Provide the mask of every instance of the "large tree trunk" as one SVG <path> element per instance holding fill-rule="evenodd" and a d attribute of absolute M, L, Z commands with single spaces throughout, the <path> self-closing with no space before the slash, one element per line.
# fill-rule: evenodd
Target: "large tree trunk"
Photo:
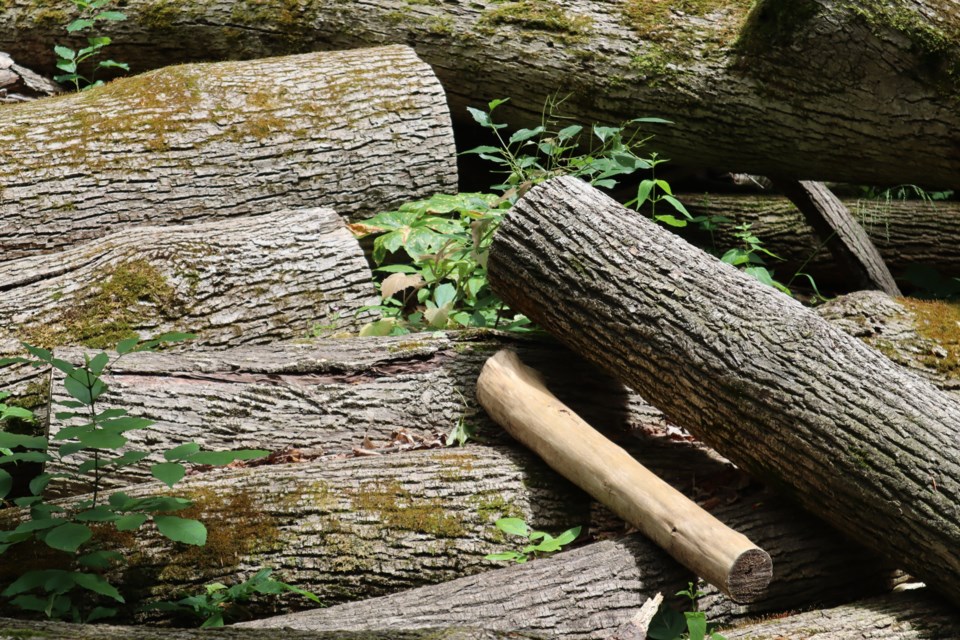
<path fill-rule="evenodd" d="M 0 109 L 0 184 L 0 251 L 4 260 L 55 250 L 139 224 L 173 224 L 222 218 L 290 207 L 330 206 L 343 216 L 368 215 L 412 199 L 455 188 L 457 181 L 452 133 L 443 91 L 432 72 L 408 47 L 395 46 L 372 50 L 316 54 L 267 60 L 174 67 L 115 82 L 94 91 Z"/>
<path fill-rule="evenodd" d="M 950 188 L 960 186 L 960 124 L 954 98 L 958 90 L 956 69 L 960 51 L 955 35 L 958 19 L 953 0 L 879 0 L 866 4 L 834 0 L 762 0 L 748 12 L 744 1 L 689 3 L 687 12 L 672 11 L 668 3 L 641 0 L 539 1 L 501 3 L 494 0 L 435 2 L 318 0 L 302 6 L 278 2 L 206 3 L 190 6 L 164 0 L 131 0 L 123 5 L 128 21 L 111 25 L 111 57 L 131 62 L 135 71 L 181 61 L 260 56 L 289 52 L 357 47 L 390 43 L 411 43 L 443 82 L 455 117 L 466 117 L 465 105 L 481 106 L 494 97 L 512 97 L 503 110 L 513 123 L 540 124 L 545 99 L 554 94 L 569 95 L 562 109 L 584 121 L 618 122 L 639 116 L 663 116 L 677 124 L 657 129 L 656 148 L 678 163 L 800 178 L 898 184 L 908 182 Z M 9 0 L 0 16 L 0 46 L 30 67 L 53 67 L 52 43 L 64 41 L 63 26 L 73 17 L 28 0 Z"/>
<path fill-rule="evenodd" d="M 276 640 L 276 630 L 241 629 L 236 627 L 221 629 L 179 629 L 93 624 L 76 624 L 48 621 L 40 621 L 0 618 L 0 640 L 22 640 L 26 638 L 55 638 L 75 640 L 208 640 L 215 638 L 226 640 Z M 287 640 L 525 640 L 536 640 L 536 637 L 512 631 L 506 632 L 478 629 L 455 628 L 446 626 L 418 630 L 414 629 L 379 631 L 374 630 L 359 634 L 346 631 L 304 631 L 284 630 L 283 637 Z"/>
<path fill-rule="evenodd" d="M 135 233 L 121 232 L 63 252 L 0 263 L 0 353 L 18 352 L 20 341 L 47 348 L 68 344 L 83 344 L 93 348 L 110 347 L 135 332 L 153 335 L 172 330 L 197 332 L 196 344 L 217 347 L 261 343 L 307 336 L 313 324 L 323 324 L 327 332 L 356 330 L 363 319 L 356 312 L 376 299 L 370 271 L 359 246 L 339 216 L 330 209 L 280 210 L 269 214 L 187 226 L 139 228 Z"/>
<path fill-rule="evenodd" d="M 935 268 L 946 277 L 960 277 L 960 203 L 949 201 L 922 201 L 845 199 L 844 203 L 862 225 L 894 275 L 902 275 L 910 266 L 925 265 Z M 784 198 L 768 196 L 716 195 L 687 194 L 679 197 L 693 216 L 724 216 L 738 223 L 752 223 L 752 229 L 768 248 L 782 258 L 783 262 L 770 260 L 769 265 L 784 281 L 800 270 L 811 274 L 820 283 L 838 283 L 844 275 L 817 235 L 794 205 Z M 712 234 L 716 249 L 725 250 L 739 243 L 732 233 L 734 225 L 723 225 Z"/>
<path fill-rule="evenodd" d="M 517 205 L 495 237 L 490 256 L 490 282 L 509 305 L 521 311 L 573 348 L 632 386 L 659 409 L 756 477 L 784 489 L 817 515 L 960 602 L 960 558 L 954 553 L 960 542 L 960 410 L 954 399 L 837 329 L 795 301 L 722 263 L 653 224 L 633 217 L 619 204 L 573 178 L 560 178 L 534 188 Z"/>

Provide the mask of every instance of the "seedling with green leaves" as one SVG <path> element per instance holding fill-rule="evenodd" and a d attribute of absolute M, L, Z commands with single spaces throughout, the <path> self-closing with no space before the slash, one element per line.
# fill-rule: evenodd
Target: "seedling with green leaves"
<path fill-rule="evenodd" d="M 175 602 L 165 602 L 153 603 L 143 608 L 147 610 L 179 612 L 186 612 L 204 619 L 200 628 L 223 627 L 226 621 L 235 621 L 247 618 L 243 605 L 257 594 L 278 596 L 288 592 L 296 594 L 308 599 L 317 604 L 321 604 L 319 598 L 311 592 L 276 580 L 270 577 L 273 569 L 264 568 L 248 579 L 232 586 L 217 582 L 206 585 L 203 593 L 185 597 Z"/>
<path fill-rule="evenodd" d="M 102 499 L 102 486 L 106 475 L 144 460 L 150 452 L 127 448 L 127 432 L 148 428 L 154 421 L 134 416 L 122 408 L 101 409 L 97 404 L 109 388 L 101 377 L 117 360 L 127 354 L 153 350 L 159 346 L 192 338 L 192 334 L 168 333 L 144 342 L 135 337 L 119 342 L 114 356 L 104 351 L 85 358 L 80 366 L 59 358 L 48 350 L 24 344 L 31 357 L 0 358 L 0 366 L 17 363 L 51 367 L 63 373 L 63 385 L 71 399 L 59 402 L 67 410 L 56 412 L 57 419 L 72 422 L 52 436 L 59 446 L 51 449 L 46 438 L 0 431 L 0 464 L 60 461 L 60 468 L 70 469 L 66 458 L 76 462 L 70 471 L 43 472 L 29 482 L 30 495 L 14 499 L 12 504 L 25 510 L 24 517 L 13 529 L 0 531 L 0 556 L 27 543 L 49 549 L 45 554 L 66 569 L 29 568 L 0 593 L 18 607 L 52 617 L 88 621 L 115 615 L 115 603 L 124 603 L 123 597 L 104 575 L 124 557 L 104 542 L 104 535 L 95 535 L 95 531 L 135 532 L 150 521 L 160 534 L 180 544 L 205 545 L 208 531 L 199 520 L 172 515 L 193 505 L 190 500 L 163 494 L 134 498 L 119 490 Z M 164 452 L 165 462 L 152 465 L 152 475 L 171 487 L 186 474 L 186 464 L 227 464 L 234 460 L 261 457 L 268 451 L 201 452 L 198 444 L 189 443 Z M 42 494 L 55 479 L 67 479 L 74 485 L 87 483 L 90 496 L 73 503 L 51 503 Z M 11 474 L 0 470 L 0 500 L 6 497 L 12 488 Z M 5 406 L 0 412 L 2 419 L 29 417 L 23 411 Z"/>
<path fill-rule="evenodd" d="M 580 534 L 582 527 L 578 526 L 567 530 L 555 537 L 545 532 L 532 530 L 523 520 L 518 518 L 509 517 L 497 520 L 494 525 L 506 534 L 524 538 L 529 542 L 518 551 L 510 551 L 487 555 L 484 559 L 522 563 L 548 553 L 552 553 L 573 542 Z"/>
<path fill-rule="evenodd" d="M 698 610 L 698 600 L 706 594 L 699 590 L 695 583 L 690 582 L 687 589 L 679 591 L 674 595 L 686 597 L 691 603 L 691 611 L 681 613 L 664 604 L 651 621 L 646 636 L 651 640 L 725 640 L 724 636 L 713 630 L 713 625 L 707 624 L 706 615 Z"/>
<path fill-rule="evenodd" d="M 92 62 L 102 54 L 104 48 L 111 44 L 111 38 L 104 36 L 88 36 L 87 46 L 76 50 L 59 44 L 53 48 L 57 58 L 56 67 L 65 73 L 53 77 L 58 82 L 70 82 L 76 91 L 102 85 L 103 81 L 95 78 L 97 72 L 104 69 L 117 68 L 129 71 L 128 64 L 109 59 Z M 105 22 L 114 22 L 126 20 L 126 14 L 106 8 L 112 0 L 71 0 L 80 13 L 80 17 L 72 21 L 65 29 L 71 34 L 85 32 Z M 90 63 L 89 77 L 82 75 L 79 69 L 86 63 Z"/>

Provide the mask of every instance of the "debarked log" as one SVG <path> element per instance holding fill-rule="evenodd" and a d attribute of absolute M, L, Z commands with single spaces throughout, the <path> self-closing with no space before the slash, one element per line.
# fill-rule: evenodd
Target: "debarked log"
<path fill-rule="evenodd" d="M 18 640 L 37 637 L 77 640 L 208 640 L 212 638 L 226 640 L 275 640 L 276 632 L 272 630 L 243 629 L 235 627 L 215 629 L 186 629 L 158 628 L 143 626 L 123 626 L 96 624 L 76 624 L 48 621 L 24 620 L 9 618 L 0 618 L 0 640 Z M 536 636 L 531 636 L 517 632 L 501 632 L 482 629 L 473 629 L 449 627 L 435 627 L 427 629 L 407 629 L 358 633 L 347 631 L 306 631 L 284 630 L 283 637 L 289 640 L 526 640 L 536 640 Z"/>
<path fill-rule="evenodd" d="M 264 60 L 178 66 L 120 80 L 90 91 L 0 109 L 0 254 L 4 260 L 61 249 L 117 230 L 143 224 L 177 224 L 259 213 L 271 209 L 328 206 L 344 217 L 370 215 L 403 202 L 456 188 L 455 150 L 445 94 L 431 70 L 406 46 L 391 46 L 376 49 L 312 54 Z"/>
<path fill-rule="evenodd" d="M 925 265 L 936 269 L 946 277 L 960 276 L 960 203 L 950 201 L 843 199 L 845 205 L 862 225 L 894 275 L 901 276 L 912 266 Z M 835 283 L 845 277 L 824 244 L 794 205 L 784 198 L 771 196 L 705 195 L 686 194 L 679 197 L 693 216 L 724 216 L 738 223 L 750 223 L 753 231 L 769 250 L 781 257 L 783 261 L 769 260 L 769 266 L 786 280 L 799 270 L 811 274 L 818 283 Z M 724 250 L 738 245 L 739 241 L 733 236 L 734 225 L 722 225 L 713 232 L 713 241 L 717 249 Z"/>
<path fill-rule="evenodd" d="M 960 186 L 956 65 L 960 57 L 955 6 L 943 0 L 880 0 L 867 4 L 833 0 L 687 3 L 682 11 L 668 3 L 645 0 L 561 0 L 408 2 L 404 0 L 314 0 L 303 6 L 254 1 L 190 5 L 167 0 L 127 0 L 122 7 L 128 20 L 110 24 L 111 55 L 141 70 L 181 61 L 257 57 L 322 49 L 340 49 L 391 43 L 411 43 L 444 83 L 455 118 L 469 119 L 465 106 L 481 107 L 493 98 L 510 97 L 499 113 L 517 125 L 540 125 L 545 103 L 552 95 L 567 96 L 561 110 L 585 123 L 613 124 L 642 116 L 660 116 L 676 124 L 656 127 L 655 149 L 680 164 L 865 184 L 926 184 L 940 189 Z M 51 42 L 65 42 L 63 29 L 77 14 L 28 0 L 8 0 L 0 14 L 0 47 L 35 69 L 54 67 Z M 250 86 L 249 73 L 241 71 L 238 81 Z"/>
<path fill-rule="evenodd" d="M 572 348 L 634 388 L 669 417 L 759 479 L 780 488 L 847 535 L 960 602 L 960 558 L 953 552 L 960 544 L 960 407 L 953 398 L 836 328 L 800 304 L 648 222 L 631 217 L 621 205 L 580 181 L 561 177 L 529 191 L 497 233 L 491 252 L 490 281 L 508 304 L 526 314 Z"/>
<path fill-rule="evenodd" d="M 358 244 L 334 210 L 317 208 L 279 211 L 195 225 L 164 227 L 140 227 L 133 231 L 122 231 L 53 255 L 42 255 L 0 263 L 0 354 L 20 353 L 20 341 L 47 348 L 62 345 L 85 345 L 92 348 L 109 348 L 135 333 L 154 335 L 168 331 L 190 331 L 199 335 L 193 344 L 221 348 L 241 344 L 257 344 L 306 336 L 315 324 L 327 325 L 325 331 L 356 331 L 363 321 L 356 312 L 376 299 L 370 271 Z"/>

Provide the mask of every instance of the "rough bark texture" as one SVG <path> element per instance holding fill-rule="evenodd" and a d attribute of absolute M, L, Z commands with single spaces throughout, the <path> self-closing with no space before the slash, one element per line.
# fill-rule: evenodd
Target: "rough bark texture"
<path fill-rule="evenodd" d="M 62 92 L 62 88 L 55 83 L 16 63 L 8 54 L 0 52 L 0 103 L 10 103 L 30 101 L 40 97 L 53 95 Z"/>
<path fill-rule="evenodd" d="M 161 66 L 176 60 L 205 60 L 408 42 L 435 69 L 448 94 L 454 116 L 466 119 L 465 105 L 481 106 L 494 97 L 512 97 L 504 112 L 514 123 L 539 124 L 545 100 L 552 94 L 571 94 L 563 109 L 581 120 L 616 122 L 640 116 L 663 116 L 677 124 L 657 129 L 656 147 L 676 162 L 764 174 L 768 172 L 805 179 L 830 179 L 861 183 L 910 183 L 960 187 L 960 149 L 957 116 L 958 15 L 954 0 L 875 0 L 854 3 L 837 0 L 763 0 L 748 14 L 748 2 L 738 0 L 692 3 L 684 14 L 654 0 L 608 0 L 498 3 L 493 0 L 438 2 L 311 0 L 305 3 L 213 2 L 194 4 L 173 0 L 131 0 L 122 7 L 129 20 L 111 25 L 111 56 L 131 62 L 135 71 Z M 30 0 L 9 0 L 0 16 L 0 47 L 34 68 L 53 66 L 52 43 L 64 41 L 63 27 L 73 16 Z"/>
<path fill-rule="evenodd" d="M 577 180 L 562 177 L 534 188 L 524 198 L 497 233 L 491 250 L 490 281 L 503 298 L 579 352 L 628 383 L 667 415 L 752 474 L 792 494 L 811 511 L 960 603 L 960 558 L 953 552 L 960 543 L 960 411 L 954 399 L 837 329 L 795 301 L 711 257 L 651 223 L 635 219 L 617 203 Z"/>
<path fill-rule="evenodd" d="M 337 214 L 329 209 L 281 210 L 267 214 L 187 226 L 138 228 L 135 232 L 123 231 L 54 255 L 31 257 L 0 264 L 0 354 L 20 352 L 20 340 L 42 347 L 79 343 L 92 347 L 110 347 L 133 332 L 152 335 L 171 330 L 196 332 L 199 338 L 192 344 L 216 347 L 261 343 L 306 336 L 314 324 L 324 324 L 327 332 L 356 330 L 363 321 L 355 312 L 376 299 L 370 272 L 359 246 Z"/>
<path fill-rule="evenodd" d="M 894 275 L 901 275 L 912 265 L 927 265 L 935 268 L 948 278 L 960 275 L 960 203 L 951 201 L 927 202 L 923 201 L 844 199 L 844 204 L 864 228 Z M 835 283 L 844 275 L 814 231 L 793 204 L 783 198 L 767 196 L 709 195 L 679 195 L 692 216 L 717 215 L 731 218 L 735 223 L 748 222 L 765 246 L 782 258 L 784 262 L 770 261 L 770 267 L 787 279 L 799 270 L 809 273 L 820 283 Z M 713 233 L 715 246 L 724 250 L 738 244 L 731 232 L 734 225 L 725 225 Z"/>
<path fill-rule="evenodd" d="M 852 216 L 844 204 L 821 182 L 777 179 L 774 183 L 798 208 L 845 272 L 849 283 L 856 289 L 876 289 L 893 296 L 899 296 L 900 292 L 889 270 L 865 231 Z"/>
<path fill-rule="evenodd" d="M 510 440 L 475 403 L 475 386 L 484 360 L 499 349 L 510 346 L 550 375 L 551 384 L 576 410 L 613 433 L 641 427 L 664 429 L 666 424 L 658 412 L 622 386 L 555 343 L 487 332 L 377 338 L 331 339 L 299 344 L 273 344 L 261 347 L 250 346 L 218 352 L 188 350 L 175 354 L 133 354 L 121 360 L 105 379 L 111 388 L 103 406 L 119 406 L 158 422 L 147 431 L 127 434 L 137 446 L 149 441 L 152 450 L 159 452 L 185 441 L 195 441 L 210 449 L 295 447 L 307 450 L 321 448 L 327 453 L 348 453 L 367 437 L 382 447 L 397 429 L 424 436 L 435 431 L 449 432 L 461 417 L 489 442 Z M 146 470 L 131 469 L 124 479 L 135 482 L 149 476 Z M 53 385 L 53 401 L 66 399 L 61 384 Z M 54 420 L 50 430 L 55 433 L 61 425 Z"/>
<path fill-rule="evenodd" d="M 482 620 L 487 628 L 516 629 L 562 638 L 595 639 L 608 637 L 640 611 L 647 600 L 659 593 L 672 595 L 694 578 L 646 538 L 636 533 L 617 540 L 606 540 L 531 563 L 519 565 L 384 597 L 254 621 L 246 625 L 318 630 L 323 629 L 404 628 L 412 625 L 477 624 Z M 771 550 L 777 571 L 766 600 L 749 605 L 735 605 L 715 592 L 701 602 L 710 620 L 726 623 L 765 612 L 805 606 L 801 602 L 825 604 L 855 598 L 867 585 L 858 581 L 862 575 L 847 562 L 855 557 L 836 558 L 837 575 L 845 575 L 848 592 L 841 593 L 842 586 L 821 572 L 824 565 L 814 558 L 827 549 L 813 545 L 801 551 L 813 530 L 799 527 L 788 534 L 778 527 L 753 527 L 749 523 L 761 518 L 744 502 L 719 510 L 716 515 L 732 526 L 750 528 L 764 547 Z M 784 506 L 765 503 L 760 511 Z"/>
<path fill-rule="evenodd" d="M 50 638 L 68 640 L 206 640 L 213 639 L 236 640 L 275 640 L 277 636 L 275 629 L 265 631 L 232 627 L 217 629 L 178 629 L 90 624 L 81 625 L 47 621 L 31 621 L 0 617 L 0 640 L 23 640 L 27 638 Z M 290 640 L 519 640 L 536 637 L 520 633 L 445 627 L 435 627 L 430 629 L 353 632 L 347 631 L 304 631 L 284 630 L 283 637 Z"/>
<path fill-rule="evenodd" d="M 724 631 L 724 636 L 729 639 L 755 640 L 761 638 L 813 640 L 954 640 L 960 637 L 960 616 L 955 609 L 933 595 L 922 591 L 917 592 L 897 593 L 831 609 L 812 611 Z"/>
<path fill-rule="evenodd" d="M 118 81 L 96 90 L 0 109 L 0 251 L 4 260 L 55 250 L 138 224 L 174 224 L 256 213 L 290 207 L 330 206 L 343 216 L 367 215 L 411 199 L 456 188 L 457 180 L 452 133 L 443 91 L 431 70 L 407 47 L 395 46 L 372 50 L 313 54 L 267 60 L 173 67 Z M 194 43 L 205 49 L 210 43 L 203 37 Z M 186 44 L 192 37 L 182 33 L 177 39 Z"/>
<path fill-rule="evenodd" d="M 493 524 L 496 519 L 509 515 L 520 517 L 538 529 L 555 532 L 588 521 L 588 498 L 526 453 L 477 447 L 466 450 L 428 450 L 371 458 L 332 459 L 213 472 L 186 477 L 172 492 L 195 500 L 194 507 L 178 513 L 203 520 L 209 531 L 205 547 L 174 544 L 149 531 L 131 534 L 110 534 L 107 539 L 118 545 L 129 562 L 115 582 L 130 604 L 146 598 L 169 600 L 173 593 L 199 590 L 204 583 L 247 577 L 261 567 L 276 568 L 278 579 L 312 591 L 327 605 L 386 594 L 422 585 L 446 581 L 497 566 L 483 556 L 513 546 Z M 17 566 L 0 567 L 0 583 L 37 562 L 51 561 L 50 551 L 22 549 Z M 313 605 L 299 597 L 252 604 L 251 612 L 259 615 Z M 147 484 L 126 491 L 133 497 L 171 492 L 165 485 Z"/>

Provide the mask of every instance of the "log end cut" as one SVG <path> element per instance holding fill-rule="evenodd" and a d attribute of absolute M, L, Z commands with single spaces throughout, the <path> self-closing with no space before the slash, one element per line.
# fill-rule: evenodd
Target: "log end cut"
<path fill-rule="evenodd" d="M 770 555 L 761 548 L 752 548 L 739 555 L 732 565 L 726 580 L 728 594 L 736 603 L 747 603 L 755 601 L 764 596 L 773 576 L 773 564 Z"/>

